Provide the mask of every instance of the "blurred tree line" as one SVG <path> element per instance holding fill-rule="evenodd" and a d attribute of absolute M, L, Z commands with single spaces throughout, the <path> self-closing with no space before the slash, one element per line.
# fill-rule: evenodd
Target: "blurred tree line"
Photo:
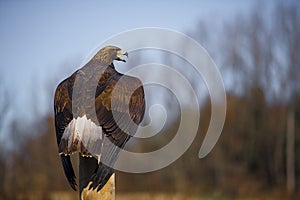
<path fill-rule="evenodd" d="M 227 112 L 225 124 L 221 137 L 211 153 L 205 158 L 200 160 L 197 155 L 209 123 L 211 112 L 211 105 L 208 97 L 202 107 L 198 133 L 193 143 L 186 153 L 171 165 L 159 171 L 143 174 L 130 174 L 117 172 L 117 192 L 135 192 L 139 191 L 154 192 L 182 192 L 192 194 L 214 193 L 231 197 L 255 197 L 262 196 L 280 199 L 288 197 L 294 198 L 299 197 L 300 177 L 300 61 L 300 10 L 296 3 L 286 4 L 279 4 L 267 10 L 262 6 L 253 10 L 250 15 L 238 15 L 235 20 L 226 22 L 216 29 L 206 22 L 200 21 L 191 33 L 210 53 L 219 66 L 224 79 L 227 92 Z M 11 136 L 16 143 L 13 151 L 8 152 L 0 145 L 0 199 L 51 199 L 55 191 L 71 191 L 64 176 L 57 153 L 52 112 L 25 129 L 19 122 L 11 122 Z M 135 146 L 129 147 L 137 151 L 147 151 L 158 148 L 169 142 L 176 133 L 180 119 L 179 114 L 169 127 L 165 127 L 160 134 L 151 138 L 152 142 L 140 142 Z M 292 144 L 287 140 L 289 123 L 288 116 L 292 116 Z M 9 100 L 4 99 L 0 106 L 0 111 L 9 108 Z M 287 193 L 287 182 L 294 180 L 295 188 Z M 35 137 L 21 137 L 25 133 L 33 132 Z M 287 178 L 290 169 L 295 171 L 291 179 Z M 186 108 L 183 112 L 193 112 L 193 110 Z M 0 128 L 3 121 L 0 115 Z M 4 89 L 1 94 L 7 94 Z"/>

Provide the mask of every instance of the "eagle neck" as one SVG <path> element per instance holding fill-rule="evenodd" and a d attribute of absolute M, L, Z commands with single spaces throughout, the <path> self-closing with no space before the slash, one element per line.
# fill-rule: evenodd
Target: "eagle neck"
<path fill-rule="evenodd" d="M 79 70 L 83 74 L 85 74 L 86 78 L 89 79 L 93 77 L 96 78 L 100 78 L 100 77 L 103 72 L 108 70 L 109 71 L 112 73 L 112 72 L 116 71 L 113 63 L 102 63 L 96 62 L 92 60 L 89 62 Z"/>

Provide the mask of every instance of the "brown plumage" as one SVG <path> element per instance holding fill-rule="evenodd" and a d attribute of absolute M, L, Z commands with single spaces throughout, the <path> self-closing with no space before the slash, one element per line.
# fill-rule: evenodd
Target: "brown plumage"
<path fill-rule="evenodd" d="M 128 55 L 125 51 L 113 46 L 109 46 L 102 49 L 83 67 L 75 72 L 69 77 L 60 83 L 56 90 L 54 100 L 55 122 L 57 141 L 58 148 L 65 174 L 72 188 L 76 191 L 76 177 L 70 159 L 70 154 L 78 152 L 83 156 L 94 156 L 98 161 L 98 165 L 95 170 L 94 175 L 89 179 L 92 181 L 91 188 L 99 190 L 103 187 L 109 178 L 113 173 L 113 166 L 117 158 L 119 151 L 115 146 L 123 148 L 126 143 L 135 132 L 138 124 L 142 121 L 145 110 L 144 90 L 141 82 L 138 78 L 127 76 L 117 72 L 113 63 L 114 60 L 123 61 L 122 55 Z M 136 125 L 132 124 L 133 121 Z"/>

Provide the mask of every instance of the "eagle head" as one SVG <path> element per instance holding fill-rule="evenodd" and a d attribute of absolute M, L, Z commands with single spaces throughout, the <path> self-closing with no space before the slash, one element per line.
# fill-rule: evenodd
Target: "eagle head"
<path fill-rule="evenodd" d="M 128 57 L 128 53 L 124 50 L 118 47 L 114 46 L 106 46 L 98 51 L 96 55 L 92 58 L 92 60 L 100 62 L 104 64 L 111 64 L 114 60 L 126 62 L 126 61 L 124 58 L 124 56 Z"/>

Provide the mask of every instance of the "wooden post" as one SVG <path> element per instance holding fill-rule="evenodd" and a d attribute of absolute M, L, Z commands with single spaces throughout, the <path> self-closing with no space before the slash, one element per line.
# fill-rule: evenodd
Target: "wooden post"
<path fill-rule="evenodd" d="M 289 109 L 287 116 L 287 128 L 286 156 L 286 170 L 287 191 L 289 195 L 292 195 L 295 191 L 295 125 L 294 112 L 290 110 Z"/>
<path fill-rule="evenodd" d="M 81 199 L 84 200 L 115 200 L 115 174 L 113 174 L 110 178 L 106 185 L 98 192 L 96 191 L 98 190 L 88 190 L 89 186 L 91 183 L 91 181 L 88 185 L 88 186 L 83 189 L 81 193 Z"/>
<path fill-rule="evenodd" d="M 89 182 L 90 178 L 94 172 L 96 167 L 97 167 L 97 160 L 93 158 L 83 157 L 80 156 L 79 169 L 79 175 L 80 199 L 83 200 L 115 200 L 115 174 L 112 175 L 104 187 L 98 192 L 96 191 L 98 190 L 90 190 L 88 189 L 91 183 L 92 182 Z"/>

